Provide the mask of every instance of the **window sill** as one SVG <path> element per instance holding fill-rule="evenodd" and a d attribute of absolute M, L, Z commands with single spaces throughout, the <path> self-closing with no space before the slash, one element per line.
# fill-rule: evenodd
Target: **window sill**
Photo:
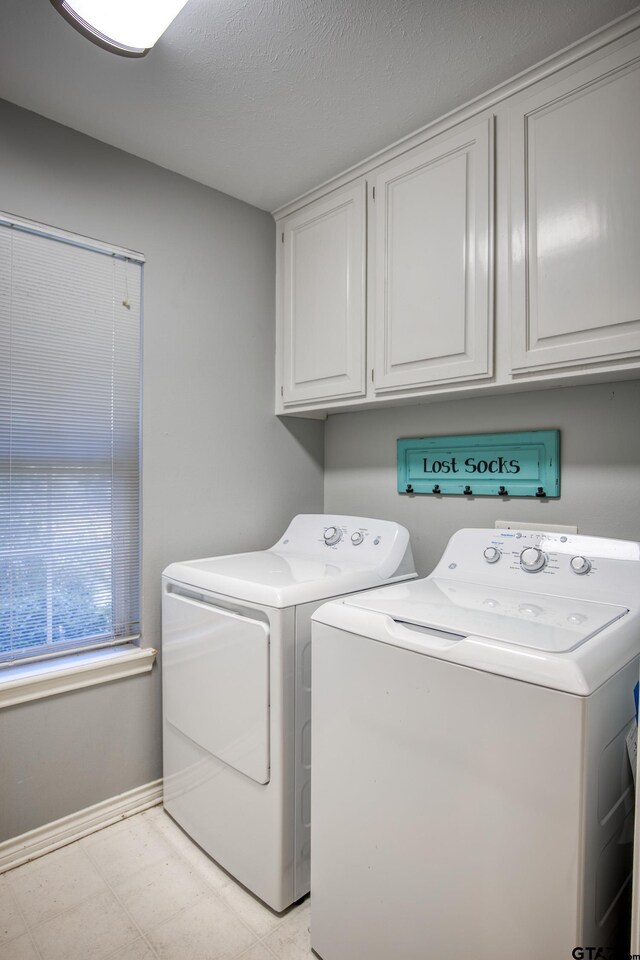
<path fill-rule="evenodd" d="M 0 670 L 0 708 L 51 696 L 77 689 L 149 672 L 152 668 L 157 652 L 154 648 L 140 648 L 131 644 L 118 647 L 71 654 L 53 660 L 21 665 L 15 664 Z"/>

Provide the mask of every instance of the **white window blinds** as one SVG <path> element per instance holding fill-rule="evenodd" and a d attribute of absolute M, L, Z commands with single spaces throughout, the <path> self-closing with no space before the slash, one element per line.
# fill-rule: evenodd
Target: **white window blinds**
<path fill-rule="evenodd" d="M 141 257 L 0 215 L 0 661 L 47 656 L 74 648 L 122 642 L 139 634 L 139 371 L 140 361 Z"/>

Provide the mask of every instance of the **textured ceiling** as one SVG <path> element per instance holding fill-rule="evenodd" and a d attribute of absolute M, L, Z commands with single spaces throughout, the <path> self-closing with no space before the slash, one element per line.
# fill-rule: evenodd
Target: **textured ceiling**
<path fill-rule="evenodd" d="M 635 7 L 637 0 L 347 0 L 191 0 L 146 59 L 126 60 L 96 47 L 74 31 L 46 0 L 0 0 L 0 96 L 42 115 L 256 205 L 271 210 Z"/>

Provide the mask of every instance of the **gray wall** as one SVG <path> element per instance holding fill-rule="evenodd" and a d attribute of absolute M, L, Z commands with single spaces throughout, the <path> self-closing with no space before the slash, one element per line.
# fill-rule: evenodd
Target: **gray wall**
<path fill-rule="evenodd" d="M 577 525 L 582 533 L 640 540 L 640 381 L 546 390 L 472 400 L 462 400 L 331 416 L 327 422 L 325 444 L 325 507 L 327 511 L 395 519 L 410 529 L 418 572 L 424 576 L 434 568 L 449 538 L 458 528 L 492 526 L 497 519 Z M 561 499 L 545 501 L 487 498 L 404 496 L 396 493 L 396 442 L 397 438 L 553 428 L 561 429 Z"/>
<path fill-rule="evenodd" d="M 141 252 L 146 256 L 144 299 L 143 433 L 143 645 L 160 645 L 160 572 L 172 560 L 264 547 L 276 539 L 293 513 L 322 511 L 323 424 L 309 421 L 281 421 L 273 416 L 274 340 L 274 223 L 268 214 L 25 111 L 0 100 L 0 209 Z M 151 674 L 3 710 L 0 714 L 0 841 L 161 776 L 160 686 L 157 666 Z"/>

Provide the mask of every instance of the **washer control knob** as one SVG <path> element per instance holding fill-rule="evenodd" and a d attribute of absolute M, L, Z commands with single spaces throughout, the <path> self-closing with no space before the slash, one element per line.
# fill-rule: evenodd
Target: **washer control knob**
<path fill-rule="evenodd" d="M 495 563 L 499 560 L 501 555 L 501 551 L 496 547 L 493 546 L 489 546 L 484 550 L 483 555 L 486 561 L 491 564 Z"/>
<path fill-rule="evenodd" d="M 547 563 L 547 558 L 543 551 L 536 547 L 527 547 L 520 554 L 520 564 L 523 570 L 530 572 L 537 572 L 543 569 Z"/>
<path fill-rule="evenodd" d="M 352 544 L 356 546 L 361 544 L 364 539 L 364 534 L 358 530 L 351 535 L 351 540 Z"/>
<path fill-rule="evenodd" d="M 324 536 L 325 544 L 329 546 L 335 545 L 341 540 L 342 536 L 342 532 L 338 528 L 334 526 L 329 526 L 324 531 Z"/>
<path fill-rule="evenodd" d="M 592 565 L 590 560 L 583 556 L 573 556 L 570 561 L 570 565 L 571 569 L 575 574 L 580 575 L 587 574 L 591 569 Z"/>

